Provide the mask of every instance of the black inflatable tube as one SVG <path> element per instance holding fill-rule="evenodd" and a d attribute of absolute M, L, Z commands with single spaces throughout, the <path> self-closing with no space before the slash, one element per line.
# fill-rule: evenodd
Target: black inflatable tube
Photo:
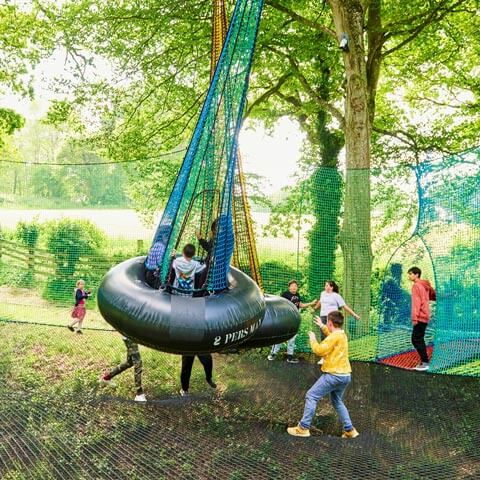
<path fill-rule="evenodd" d="M 235 268 L 230 268 L 229 281 L 230 287 L 227 291 L 205 297 L 194 298 L 168 294 L 162 290 L 154 290 L 146 283 L 144 273 L 144 257 L 137 257 L 126 261 L 114 267 L 105 275 L 99 288 L 97 297 L 100 311 L 105 320 L 121 333 L 139 343 L 161 351 L 179 354 L 193 354 L 210 353 L 238 345 L 253 335 L 260 326 L 265 313 L 265 300 L 260 290 L 253 280 Z"/>
<path fill-rule="evenodd" d="M 301 318 L 298 310 L 292 302 L 282 297 L 270 295 L 265 295 L 266 307 L 265 315 L 259 329 L 247 340 L 238 347 L 244 349 L 265 347 L 284 342 L 293 337 L 298 331 L 300 324 Z"/>

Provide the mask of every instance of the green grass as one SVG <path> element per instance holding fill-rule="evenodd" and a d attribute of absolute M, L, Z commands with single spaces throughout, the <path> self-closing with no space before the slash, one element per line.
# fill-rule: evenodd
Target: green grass
<path fill-rule="evenodd" d="M 49 461 L 58 468 L 62 463 L 89 478 L 108 478 L 117 474 L 134 479 L 146 478 L 143 467 L 159 472 L 154 478 L 171 478 L 173 471 L 180 478 L 254 478 L 253 473 L 261 472 L 269 478 L 283 478 L 293 470 L 292 478 L 315 478 L 319 471 L 333 478 L 340 478 L 336 456 L 341 428 L 328 401 L 319 402 L 313 437 L 301 444 L 285 435 L 285 426 L 297 420 L 302 411 L 305 392 L 318 376 L 318 367 L 304 363 L 296 366 L 280 362 L 266 362 L 264 353 L 253 351 L 240 355 L 214 355 L 214 373 L 218 388 L 214 394 L 207 386 L 199 362 L 195 360 L 190 391 L 198 397 L 184 403 L 178 396 L 181 357 L 141 348 L 144 370 L 144 387 L 151 403 L 139 405 L 123 401 L 134 396 L 132 369 L 116 377 L 117 389 L 102 388 L 96 383 L 100 373 L 124 360 L 125 348 L 117 333 L 87 331 L 82 337 L 63 328 L 0 323 L 0 341 L 2 348 L 0 359 L 0 416 L 2 420 L 1 436 L 8 444 L 0 446 L 0 454 L 16 446 L 15 437 L 24 444 L 41 446 L 13 453 L 20 460 L 2 471 L 2 478 L 21 479 L 54 479 Z M 446 425 L 450 425 L 452 410 L 459 416 L 458 409 L 426 404 L 433 391 L 428 385 L 414 387 L 415 382 L 402 386 L 421 396 L 420 411 L 396 403 L 397 384 L 388 381 L 389 369 L 376 366 L 379 400 L 369 401 L 373 381 L 371 365 L 357 364 L 354 368 L 355 380 L 347 393 L 346 401 L 367 443 L 342 444 L 342 458 L 351 458 L 352 470 L 344 478 L 354 478 L 358 462 L 363 462 L 373 478 L 385 478 L 378 472 L 400 472 L 406 479 L 416 470 L 419 448 L 422 453 L 422 473 L 430 468 L 448 473 L 450 478 L 457 478 L 449 468 L 450 462 L 466 458 L 458 448 L 470 447 L 475 456 L 475 429 L 468 430 L 470 410 L 457 420 L 462 427 L 453 431 L 439 429 L 431 439 L 425 427 L 430 421 L 423 412 L 433 407 L 433 420 L 444 415 Z M 371 339 L 351 341 L 366 351 Z M 95 477 L 89 475 L 86 464 L 95 465 Z M 470 405 L 475 408 L 475 390 L 471 389 Z M 463 391 L 459 401 L 465 401 Z"/>

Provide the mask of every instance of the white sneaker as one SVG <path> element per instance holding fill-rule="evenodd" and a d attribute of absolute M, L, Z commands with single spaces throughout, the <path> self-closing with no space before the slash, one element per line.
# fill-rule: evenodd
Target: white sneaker
<path fill-rule="evenodd" d="M 429 363 L 420 362 L 419 364 L 414 367 L 414 370 L 419 371 L 425 371 L 429 370 Z"/>
<path fill-rule="evenodd" d="M 323 357 L 321 358 L 320 359 L 317 363 L 319 365 L 323 365 L 324 361 L 324 358 Z"/>
<path fill-rule="evenodd" d="M 276 356 L 276 354 L 272 354 L 272 353 L 268 355 L 267 359 L 270 361 L 271 361 L 275 360 Z"/>
<path fill-rule="evenodd" d="M 139 402 L 146 402 L 147 400 L 145 394 L 140 394 L 135 396 L 134 401 Z"/>
<path fill-rule="evenodd" d="M 186 391 L 182 389 L 180 389 L 179 394 L 180 392 L 180 396 L 184 397 L 189 395 L 188 391 Z"/>

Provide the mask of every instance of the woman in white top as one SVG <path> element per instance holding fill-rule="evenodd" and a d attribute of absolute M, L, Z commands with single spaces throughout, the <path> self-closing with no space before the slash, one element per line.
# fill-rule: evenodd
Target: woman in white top
<path fill-rule="evenodd" d="M 316 309 L 320 309 L 320 316 L 322 323 L 326 325 L 327 321 L 327 317 L 330 312 L 344 308 L 346 312 L 358 320 L 360 318 L 345 302 L 343 298 L 339 293 L 338 285 L 334 281 L 330 280 L 326 281 L 324 291 L 322 291 L 320 298 L 314 308 Z"/>

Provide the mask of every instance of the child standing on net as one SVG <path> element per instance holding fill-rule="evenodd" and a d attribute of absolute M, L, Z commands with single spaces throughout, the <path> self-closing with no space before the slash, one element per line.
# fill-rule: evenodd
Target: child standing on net
<path fill-rule="evenodd" d="M 75 298 L 75 304 L 71 314 L 73 321 L 69 324 L 67 328 L 73 332 L 74 330 L 74 325 L 78 324 L 76 332 L 78 335 L 83 333 L 81 329 L 86 313 L 85 300 L 91 295 L 91 291 L 85 291 L 85 281 L 81 279 L 76 282 L 76 289 L 74 290 Z"/>
<path fill-rule="evenodd" d="M 143 392 L 142 381 L 142 372 L 143 366 L 138 345 L 130 339 L 122 335 L 122 340 L 123 340 L 127 349 L 127 356 L 126 361 L 120 364 L 101 377 L 100 382 L 101 383 L 106 385 L 115 386 L 111 380 L 117 375 L 133 366 L 134 368 L 134 378 L 136 390 L 136 395 L 134 400 L 138 402 L 146 402 L 147 400 Z"/>
<path fill-rule="evenodd" d="M 351 368 L 348 357 L 348 339 L 342 328 L 344 321 L 343 313 L 337 311 L 333 311 L 328 314 L 326 326 L 320 318 L 316 317 L 315 322 L 322 330 L 326 337 L 321 343 L 317 342 L 315 334 L 310 331 L 309 335 L 312 351 L 325 359 L 321 368 L 323 374 L 307 392 L 303 416 L 298 425 L 287 429 L 289 435 L 304 437 L 310 437 L 310 428 L 316 409 L 319 400 L 330 393 L 331 402 L 337 413 L 343 425 L 343 431 L 342 438 L 356 438 L 359 434 L 353 426 L 347 409 L 343 402 L 344 393 L 351 380 Z"/>
<path fill-rule="evenodd" d="M 288 291 L 284 292 L 281 296 L 292 302 L 296 307 L 299 311 L 302 308 L 307 308 L 314 305 L 318 302 L 315 300 L 309 303 L 303 303 L 301 298 L 298 292 L 298 284 L 296 280 L 291 280 L 288 284 Z M 295 342 L 297 335 L 294 335 L 287 343 L 287 363 L 297 363 L 299 362 L 298 358 L 294 356 Z M 282 344 L 273 345 L 270 353 L 267 358 L 269 361 L 273 361 L 276 357 L 280 349 Z"/>
<path fill-rule="evenodd" d="M 323 325 L 327 325 L 327 317 L 330 312 L 338 310 L 342 308 L 348 313 L 358 320 L 361 318 L 346 304 L 344 299 L 339 293 L 339 287 L 332 279 L 325 282 L 324 290 L 321 294 L 319 299 L 315 306 L 315 310 L 320 309 L 320 318 Z M 321 337 L 322 341 L 325 337 L 322 328 L 320 328 Z M 324 362 L 322 357 L 317 364 L 321 365 Z"/>
<path fill-rule="evenodd" d="M 327 317 L 330 312 L 338 310 L 342 307 L 349 314 L 358 320 L 361 318 L 346 304 L 344 299 L 339 293 L 339 286 L 332 280 L 325 281 L 324 291 L 322 291 L 319 299 L 315 306 L 315 310 L 320 309 L 320 318 L 323 325 L 327 325 Z"/>
<path fill-rule="evenodd" d="M 436 292 L 428 280 L 421 279 L 421 270 L 417 267 L 411 267 L 408 271 L 408 277 L 412 284 L 412 293 L 411 318 L 413 326 L 411 341 L 420 358 L 420 362 L 413 368 L 418 371 L 425 371 L 429 369 L 429 359 L 426 345 L 424 340 L 426 329 L 430 320 L 431 315 L 429 301 L 436 301 Z"/>

